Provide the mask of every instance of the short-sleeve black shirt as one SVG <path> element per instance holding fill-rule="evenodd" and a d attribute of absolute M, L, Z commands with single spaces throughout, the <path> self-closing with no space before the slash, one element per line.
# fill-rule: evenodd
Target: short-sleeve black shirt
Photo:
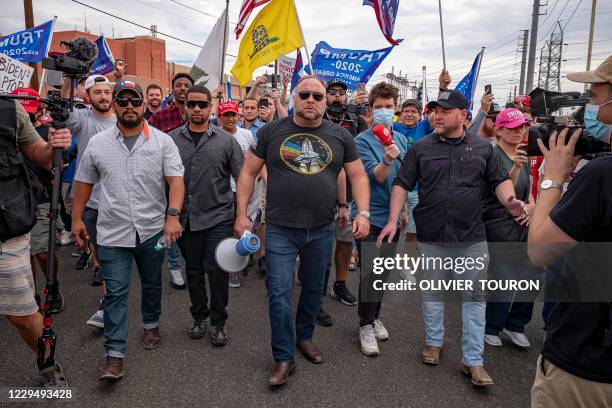
<path fill-rule="evenodd" d="M 324 120 L 318 128 L 301 127 L 293 122 L 293 117 L 287 117 L 268 123 L 258 130 L 258 141 L 256 147 L 250 149 L 254 154 L 265 161 L 268 174 L 266 217 L 267 222 L 276 225 L 293 228 L 316 228 L 333 222 L 338 191 L 337 186 L 338 175 L 344 163 L 351 162 L 359 159 L 351 134 L 340 126 Z"/>
<path fill-rule="evenodd" d="M 604 345 L 605 329 L 612 324 L 612 303 L 602 303 L 588 302 L 576 303 L 562 302 L 556 306 L 551 317 L 549 332 L 542 353 L 545 358 L 569 373 L 592 381 L 612 383 L 612 345 Z M 612 242 L 612 155 L 594 159 L 580 171 L 570 183 L 566 192 L 550 215 L 553 222 L 567 234 L 579 242 Z"/>
<path fill-rule="evenodd" d="M 419 203 L 413 212 L 417 230 L 417 239 L 421 242 L 454 242 L 469 243 L 486 241 L 485 227 L 483 222 L 481 201 L 484 196 L 495 190 L 499 184 L 509 178 L 508 174 L 490 143 L 474 134 L 468 133 L 458 140 L 445 139 L 434 132 L 417 141 L 407 152 L 403 160 L 403 164 L 394 183 L 409 191 L 413 189 L 418 181 Z"/>

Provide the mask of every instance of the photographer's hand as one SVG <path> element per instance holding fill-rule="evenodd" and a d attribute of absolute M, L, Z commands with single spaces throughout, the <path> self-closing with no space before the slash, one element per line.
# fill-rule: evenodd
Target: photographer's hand
<path fill-rule="evenodd" d="M 48 139 L 50 145 L 54 148 L 61 148 L 65 150 L 69 148 L 71 144 L 71 137 L 70 130 L 66 128 L 59 129 L 49 128 Z"/>
<path fill-rule="evenodd" d="M 574 154 L 575 146 L 583 130 L 579 128 L 575 130 L 566 144 L 566 139 L 569 129 L 565 127 L 560 133 L 554 132 L 550 135 L 548 148 L 545 147 L 543 142 L 539 138 L 537 141 L 539 147 L 545 159 L 545 166 L 544 173 L 546 178 L 558 183 L 563 184 L 569 177 L 576 166 L 574 159 Z"/>
<path fill-rule="evenodd" d="M 357 105 L 367 105 L 368 103 L 368 95 L 365 93 L 357 93 L 353 99 L 353 103 Z"/>

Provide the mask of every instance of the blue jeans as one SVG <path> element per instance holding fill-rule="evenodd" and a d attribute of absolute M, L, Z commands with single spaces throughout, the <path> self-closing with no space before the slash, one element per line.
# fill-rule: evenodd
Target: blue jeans
<path fill-rule="evenodd" d="M 171 270 L 182 270 L 181 260 L 181 256 L 177 242 L 173 242 L 170 247 L 166 249 L 168 269 Z"/>
<path fill-rule="evenodd" d="M 285 362 L 293 359 L 296 341 L 312 340 L 316 318 L 319 312 L 323 292 L 325 273 L 331 259 L 335 226 L 334 222 L 322 227 L 309 229 L 286 228 L 267 223 L 265 233 L 265 252 L 267 268 L 266 281 L 268 295 L 273 357 L 278 362 Z M 294 284 L 294 269 L 298 253 L 300 257 L 300 276 L 301 288 L 294 329 L 292 315 L 292 299 Z"/>
<path fill-rule="evenodd" d="M 486 242 L 480 242 L 467 247 L 451 248 L 418 242 L 419 254 L 423 254 L 426 258 L 443 257 L 461 257 L 484 258 L 484 269 L 467 269 L 460 275 L 455 272 L 433 269 L 422 269 L 422 279 L 428 280 L 453 279 L 469 280 L 473 281 L 474 290 L 470 292 L 464 292 L 464 300 L 462 304 L 462 339 L 461 343 L 463 354 L 462 363 L 468 366 L 483 365 L 484 340 L 485 328 L 485 295 L 479 288 L 478 280 L 486 278 L 488 262 L 488 251 Z M 426 337 L 426 345 L 442 347 L 444 342 L 444 303 L 439 292 L 422 291 L 422 311 L 425 325 Z"/>
<path fill-rule="evenodd" d="M 142 243 L 137 242 L 135 248 L 119 247 L 114 247 L 99 245 L 98 252 L 102 275 L 106 285 L 106 292 L 104 300 L 104 330 L 106 354 L 112 357 L 123 358 L 127 349 L 128 299 L 128 294 L 131 278 L 132 260 L 135 260 L 140 277 L 141 285 L 141 310 L 145 329 L 151 329 L 159 326 L 159 317 L 161 313 L 162 283 L 162 267 L 164 252 L 153 249 L 162 234 L 162 230 L 159 233 Z"/>

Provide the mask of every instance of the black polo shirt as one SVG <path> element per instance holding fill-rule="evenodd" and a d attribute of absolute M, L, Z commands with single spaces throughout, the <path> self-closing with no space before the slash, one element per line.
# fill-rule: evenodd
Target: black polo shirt
<path fill-rule="evenodd" d="M 196 143 L 189 132 L 187 123 L 169 133 L 178 148 L 185 170 L 184 176 L 185 196 L 181 218 L 183 225 L 188 217 L 190 231 L 198 231 L 211 228 L 222 223 L 234 220 L 234 196 L 230 186 L 230 176 L 237 178 L 242 167 L 244 155 L 240 146 L 234 137 L 227 132 L 211 124 L 209 130 Z"/>
<path fill-rule="evenodd" d="M 468 133 L 458 139 L 447 139 L 435 133 L 431 133 L 415 143 L 405 156 L 403 163 L 394 184 L 411 191 L 418 181 L 419 203 L 413 211 L 417 232 L 417 239 L 421 242 L 462 242 L 469 243 L 486 241 L 485 227 L 483 222 L 481 201 L 486 194 L 493 192 L 499 184 L 509 178 L 508 174 L 499 158 L 494 152 L 491 144 L 474 133 Z"/>

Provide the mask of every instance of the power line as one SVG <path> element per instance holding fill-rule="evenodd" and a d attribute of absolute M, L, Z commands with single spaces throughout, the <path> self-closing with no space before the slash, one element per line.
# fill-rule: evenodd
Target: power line
<path fill-rule="evenodd" d="M 577 5 L 576 7 L 565 24 L 562 29 L 562 31 L 564 31 L 566 26 L 567 26 L 574 16 L 578 8 L 581 4 L 583 0 L 580 0 Z"/>
<path fill-rule="evenodd" d="M 120 20 L 136 26 L 144 29 L 150 32 L 150 28 L 118 16 L 89 5 L 81 2 L 77 0 L 71 0 L 76 3 L 94 10 Z M 180 38 L 164 33 L 160 31 L 156 31 L 156 34 L 158 34 L 175 40 L 181 42 L 200 48 L 203 47 L 202 46 Z M 237 56 L 230 54 L 226 53 L 225 55 L 232 57 L 237 58 Z"/>
<path fill-rule="evenodd" d="M 216 19 L 217 20 L 220 18 L 218 17 L 208 13 L 192 7 L 182 3 L 175 0 L 169 0 L 172 2 L 184 7 L 200 13 Z M 238 23 L 232 22 L 228 20 L 230 24 L 235 25 Z"/>

